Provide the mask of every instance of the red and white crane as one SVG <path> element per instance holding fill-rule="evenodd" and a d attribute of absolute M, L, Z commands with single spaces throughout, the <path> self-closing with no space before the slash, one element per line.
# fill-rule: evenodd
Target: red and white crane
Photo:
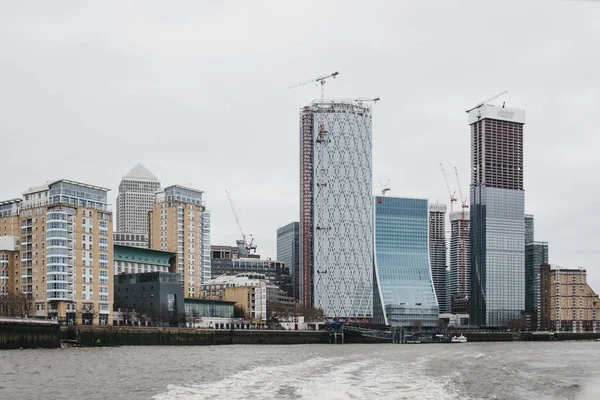
<path fill-rule="evenodd" d="M 446 174 L 443 166 L 440 162 L 440 165 L 447 188 L 449 197 L 450 199 L 450 210 L 452 213 L 453 209 L 453 205 L 457 200 L 455 196 L 456 192 L 452 192 L 450 188 Z"/>

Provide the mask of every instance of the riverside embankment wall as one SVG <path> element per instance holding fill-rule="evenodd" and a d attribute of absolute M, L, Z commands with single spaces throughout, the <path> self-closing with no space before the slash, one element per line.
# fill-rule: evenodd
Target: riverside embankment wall
<path fill-rule="evenodd" d="M 60 347 L 60 327 L 57 323 L 39 322 L 15 319 L 0 319 L 0 349 L 39 348 L 55 348 Z"/>
<path fill-rule="evenodd" d="M 134 345 L 215 345 L 238 344 L 302 344 L 329 343 L 329 333 L 322 331 L 287 331 L 265 330 L 214 330 L 142 327 L 138 328 L 110 327 L 62 327 L 61 332 L 63 342 L 83 346 L 111 346 Z"/>

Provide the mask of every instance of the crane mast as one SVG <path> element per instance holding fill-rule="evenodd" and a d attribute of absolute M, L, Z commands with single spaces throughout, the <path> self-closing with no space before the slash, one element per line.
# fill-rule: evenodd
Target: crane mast
<path fill-rule="evenodd" d="M 249 244 L 247 240 L 247 236 L 244 232 L 242 227 L 237 213 L 231 197 L 228 191 L 229 190 L 225 190 L 232 210 L 241 235 L 243 240 L 236 242 L 240 245 L 243 245 L 247 252 L 256 251 L 257 246 L 253 244 L 254 240 L 251 234 L 247 235 L 252 238 Z"/>

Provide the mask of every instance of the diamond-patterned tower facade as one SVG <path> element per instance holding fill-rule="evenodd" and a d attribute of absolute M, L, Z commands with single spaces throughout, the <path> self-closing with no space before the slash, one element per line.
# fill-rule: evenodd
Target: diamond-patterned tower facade
<path fill-rule="evenodd" d="M 304 304 L 323 309 L 328 318 L 371 318 L 373 314 L 373 273 L 372 162 L 372 123 L 371 108 L 354 102 L 318 100 L 301 110 L 301 225 L 300 254 L 302 297 Z"/>

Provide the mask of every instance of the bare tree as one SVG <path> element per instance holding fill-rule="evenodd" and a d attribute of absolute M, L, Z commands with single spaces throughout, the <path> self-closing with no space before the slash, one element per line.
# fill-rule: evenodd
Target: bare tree
<path fill-rule="evenodd" d="M 81 325 L 93 325 L 94 321 L 99 315 L 98 310 L 96 310 L 93 303 L 82 303 L 81 308 L 76 311 L 76 320 L 81 320 Z"/>
<path fill-rule="evenodd" d="M 190 313 L 186 314 L 184 314 L 184 318 L 187 323 L 188 323 L 190 327 L 196 327 L 196 325 L 202 321 L 202 319 L 198 310 L 194 308 Z"/>
<path fill-rule="evenodd" d="M 412 322 L 412 326 L 415 331 L 420 331 L 422 327 L 422 321 L 420 320 L 413 320 Z"/>
<path fill-rule="evenodd" d="M 23 293 L 8 292 L 6 293 L 0 294 L 0 316 L 18 318 L 25 318 L 33 316 L 34 307 L 31 295 Z"/>

